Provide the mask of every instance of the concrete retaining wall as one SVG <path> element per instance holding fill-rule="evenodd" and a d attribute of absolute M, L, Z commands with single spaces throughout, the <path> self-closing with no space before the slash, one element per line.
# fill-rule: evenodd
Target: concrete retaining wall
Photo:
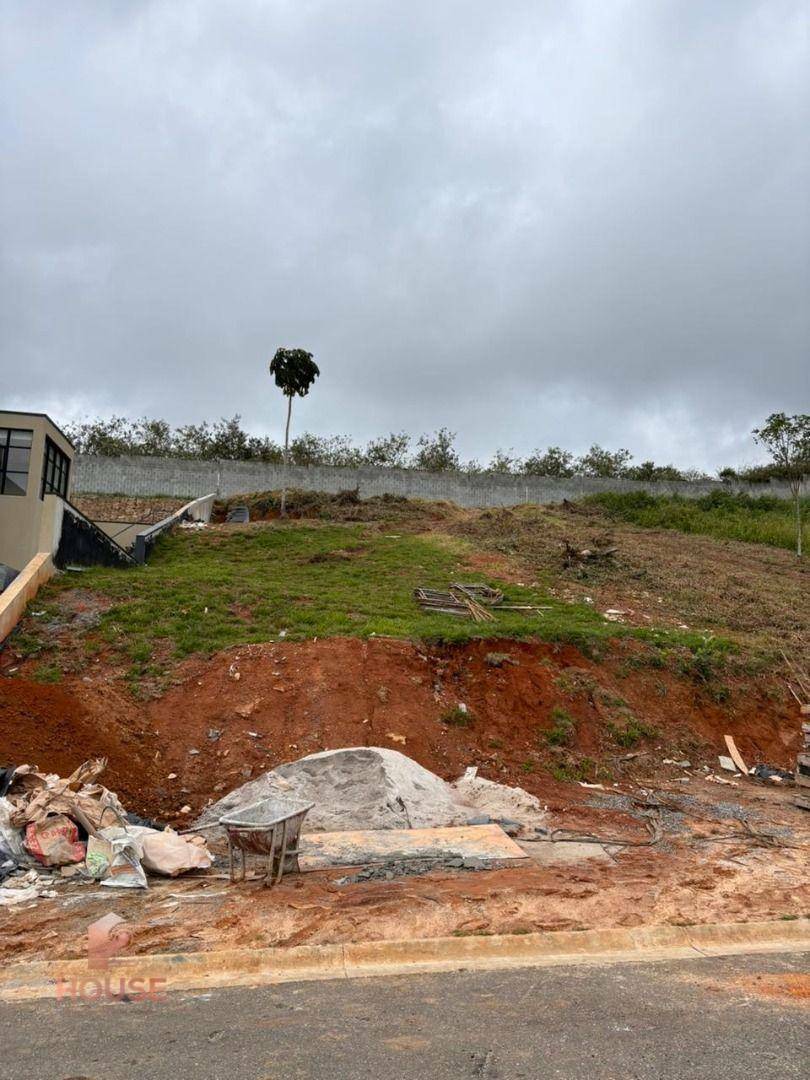
<path fill-rule="evenodd" d="M 744 491 L 754 495 L 767 494 L 789 499 L 789 487 L 783 483 L 748 484 L 713 481 L 679 482 L 647 482 L 617 479 L 517 477 L 494 474 L 472 475 L 365 466 L 355 469 L 326 466 L 289 466 L 288 487 L 332 493 L 357 488 L 361 497 L 392 494 L 435 501 L 446 500 L 468 507 L 508 506 L 523 503 L 552 503 L 577 499 L 597 492 L 646 490 L 654 494 L 679 494 L 685 497 L 698 497 L 715 490 Z M 208 461 L 138 457 L 106 458 L 80 455 L 74 462 L 74 488 L 75 492 L 140 496 L 161 495 L 195 498 L 214 491 L 220 496 L 279 489 L 284 485 L 284 466 L 252 462 Z"/>
<path fill-rule="evenodd" d="M 43 551 L 34 556 L 13 581 L 0 595 L 0 642 L 2 642 L 14 628 L 24 612 L 28 603 L 35 597 L 40 587 L 53 576 L 54 567 L 50 551 Z"/>
<path fill-rule="evenodd" d="M 159 536 L 170 531 L 184 521 L 209 523 L 217 493 L 209 493 L 186 504 L 160 522 L 149 526 L 138 532 L 133 541 L 133 555 L 137 562 L 142 564 L 146 562 L 149 551 Z"/>

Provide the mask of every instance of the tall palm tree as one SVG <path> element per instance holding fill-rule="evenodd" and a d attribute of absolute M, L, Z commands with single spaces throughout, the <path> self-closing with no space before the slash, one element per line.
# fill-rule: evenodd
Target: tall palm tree
<path fill-rule="evenodd" d="M 288 399 L 284 451 L 285 476 L 281 499 L 280 513 L 282 517 L 286 517 L 286 504 L 289 458 L 289 440 L 292 402 L 294 395 L 305 396 L 320 373 L 311 353 L 299 348 L 290 349 L 281 347 L 276 352 L 269 366 L 270 374 L 274 376 L 276 384 Z"/>

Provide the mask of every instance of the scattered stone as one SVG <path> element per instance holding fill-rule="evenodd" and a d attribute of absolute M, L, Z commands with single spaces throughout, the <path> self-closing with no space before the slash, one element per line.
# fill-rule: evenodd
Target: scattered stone
<path fill-rule="evenodd" d="M 236 707 L 234 711 L 241 717 L 246 718 L 252 714 L 262 699 L 257 699 L 246 704 Z"/>
<path fill-rule="evenodd" d="M 515 666 L 519 666 L 519 662 L 510 655 L 506 653 L 496 652 L 490 652 L 485 655 L 484 662 L 490 666 L 500 668 L 505 664 L 509 664 Z"/>
<path fill-rule="evenodd" d="M 494 822 L 501 827 L 508 836 L 515 837 L 519 835 L 523 827 L 522 823 L 508 818 L 495 818 Z"/>
<path fill-rule="evenodd" d="M 221 738 L 222 732 L 220 729 L 213 728 L 208 730 L 208 739 L 211 741 L 217 741 Z"/>
<path fill-rule="evenodd" d="M 485 865 L 476 859 L 453 856 L 442 858 L 417 858 L 392 860 L 384 864 L 365 867 L 354 874 L 335 879 L 334 885 L 342 886 L 370 881 L 392 881 L 398 878 L 412 876 L 420 876 L 439 871 L 480 871 L 492 869 L 492 865 Z"/>

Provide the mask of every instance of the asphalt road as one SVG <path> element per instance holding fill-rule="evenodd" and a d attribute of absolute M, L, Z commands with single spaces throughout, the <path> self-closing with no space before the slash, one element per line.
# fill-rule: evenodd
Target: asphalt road
<path fill-rule="evenodd" d="M 595 967 L 553 968 L 291 984 L 263 989 L 173 994 L 163 1002 L 89 1004 L 42 1002 L 0 1005 L 0 1077 L 18 1080 L 134 1080 L 291 1080 L 295 1078 L 417 1080 L 456 1078 L 573 1078 L 629 1080 L 755 1080 L 807 1076 L 810 1035 L 809 1001 L 770 999 L 739 982 L 762 975 L 808 975 L 808 953 Z"/>

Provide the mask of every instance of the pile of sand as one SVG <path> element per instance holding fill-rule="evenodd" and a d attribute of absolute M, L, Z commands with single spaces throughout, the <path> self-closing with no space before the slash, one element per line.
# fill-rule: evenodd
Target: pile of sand
<path fill-rule="evenodd" d="M 494 821 L 504 818 L 532 827 L 543 824 L 543 809 L 536 799 L 521 789 L 507 787 L 479 778 L 464 777 L 452 786 L 405 755 L 388 748 L 362 747 L 320 752 L 280 766 L 247 783 L 207 808 L 197 822 L 197 826 L 214 824 L 221 816 L 280 793 L 314 805 L 304 822 L 304 832 L 422 828 L 464 825 L 487 816 Z"/>

